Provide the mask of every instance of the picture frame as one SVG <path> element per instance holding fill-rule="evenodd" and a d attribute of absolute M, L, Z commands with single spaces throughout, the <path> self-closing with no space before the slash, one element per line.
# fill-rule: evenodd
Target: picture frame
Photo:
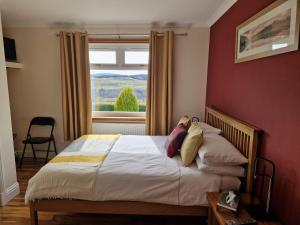
<path fill-rule="evenodd" d="M 273 3 L 258 13 L 241 24 L 236 29 L 235 63 L 238 63 L 275 55 L 298 50 L 299 46 L 299 36 L 300 4 L 300 0 L 278 0 Z"/>

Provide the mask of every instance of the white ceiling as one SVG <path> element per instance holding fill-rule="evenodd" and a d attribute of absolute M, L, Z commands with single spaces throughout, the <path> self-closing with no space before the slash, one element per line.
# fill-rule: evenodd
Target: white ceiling
<path fill-rule="evenodd" d="M 118 25 L 150 25 L 156 22 L 162 24 L 174 22 L 180 25 L 191 24 L 194 26 L 209 26 L 215 22 L 221 15 L 237 1 L 235 0 L 0 0 L 0 4 L 3 23 L 4 27 L 35 27 L 67 25 L 73 26 Z"/>

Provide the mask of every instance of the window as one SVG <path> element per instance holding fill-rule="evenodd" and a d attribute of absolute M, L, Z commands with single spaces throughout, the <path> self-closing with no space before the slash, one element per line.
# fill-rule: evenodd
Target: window
<path fill-rule="evenodd" d="M 94 51 L 96 50 L 92 50 L 90 51 L 89 52 L 90 63 L 92 64 L 116 64 L 116 51 L 102 50 Z"/>
<path fill-rule="evenodd" d="M 149 55 L 149 51 L 144 51 L 146 50 L 140 51 L 127 51 L 126 49 L 125 54 L 125 64 L 130 64 L 128 65 L 137 64 L 148 64 Z"/>
<path fill-rule="evenodd" d="M 145 117 L 147 93 L 148 66 L 149 52 L 149 45 L 144 43 L 130 44 L 124 44 L 118 43 L 114 44 L 98 43 L 89 43 L 89 53 L 91 81 L 91 89 L 92 103 L 93 117 Z"/>

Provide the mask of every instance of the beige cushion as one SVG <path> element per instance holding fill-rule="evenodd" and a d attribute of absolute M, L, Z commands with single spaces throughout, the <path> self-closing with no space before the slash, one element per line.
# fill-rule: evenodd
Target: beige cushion
<path fill-rule="evenodd" d="M 177 125 L 178 127 L 179 124 L 183 124 L 187 129 L 189 129 L 191 125 L 191 121 L 189 117 L 185 115 L 186 116 L 182 116 L 179 121 Z"/>
<path fill-rule="evenodd" d="M 203 141 L 203 130 L 196 124 L 198 123 L 192 123 L 190 129 L 189 127 L 188 133 L 183 142 L 180 152 L 183 166 L 189 166 L 194 160 L 197 155 L 199 148 L 201 145 Z"/>

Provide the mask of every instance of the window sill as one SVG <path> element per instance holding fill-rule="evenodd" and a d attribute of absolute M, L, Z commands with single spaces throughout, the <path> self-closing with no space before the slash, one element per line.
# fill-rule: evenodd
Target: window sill
<path fill-rule="evenodd" d="M 140 124 L 144 124 L 146 119 L 145 117 L 93 117 L 92 120 L 93 123 L 125 123 Z"/>

